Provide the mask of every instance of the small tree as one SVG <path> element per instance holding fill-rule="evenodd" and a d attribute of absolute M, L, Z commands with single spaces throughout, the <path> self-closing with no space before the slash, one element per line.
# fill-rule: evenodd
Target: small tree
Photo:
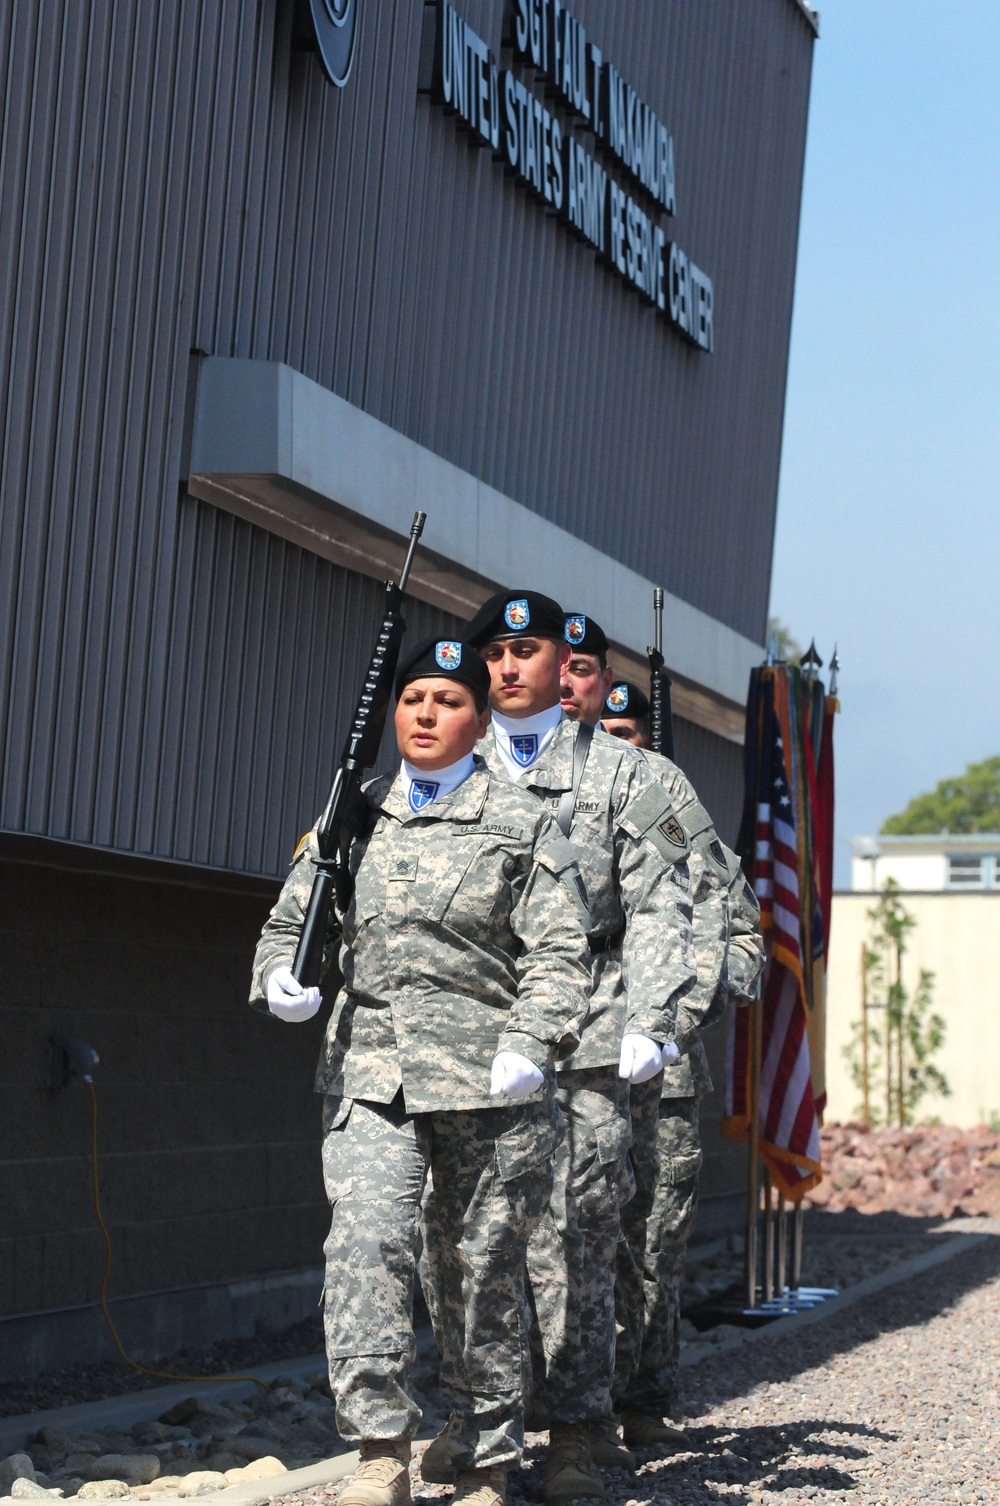
<path fill-rule="evenodd" d="M 913 1124 L 917 1106 L 928 1093 L 946 1097 L 952 1092 L 946 1078 L 931 1060 L 944 1042 L 946 1024 L 942 1016 L 932 1012 L 934 974 L 923 968 L 912 996 L 902 980 L 902 962 L 908 934 L 917 925 L 914 916 L 903 907 L 896 882 L 889 878 L 876 905 L 866 913 L 872 924 L 868 941 L 862 945 L 862 1018 L 852 1024 L 850 1043 L 844 1049 L 852 1079 L 862 1095 L 861 1116 L 867 1124 Z M 872 1090 L 879 1079 L 883 1085 L 882 1104 L 877 1104 Z M 870 1023 L 869 1013 L 878 1012 L 880 1024 Z"/>
<path fill-rule="evenodd" d="M 802 657 L 803 652 L 802 648 L 787 625 L 778 616 L 769 616 L 767 624 L 767 641 L 769 645 L 776 640 L 778 655 L 779 659 L 790 664 L 798 664 Z"/>

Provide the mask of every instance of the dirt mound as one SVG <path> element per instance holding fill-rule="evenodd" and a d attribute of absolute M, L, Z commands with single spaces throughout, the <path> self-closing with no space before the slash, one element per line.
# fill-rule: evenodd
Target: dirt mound
<path fill-rule="evenodd" d="M 865 1213 L 895 1212 L 925 1217 L 983 1214 L 1000 1218 L 1000 1135 L 986 1126 L 964 1129 L 935 1125 L 872 1130 L 860 1123 L 826 1126 L 821 1133 L 824 1180 L 810 1195 L 806 1204 L 833 1212 L 853 1208 Z"/>

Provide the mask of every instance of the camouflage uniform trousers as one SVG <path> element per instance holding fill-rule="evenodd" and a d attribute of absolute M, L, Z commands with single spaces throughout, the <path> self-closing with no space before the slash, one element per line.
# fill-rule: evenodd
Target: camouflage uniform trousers
<path fill-rule="evenodd" d="M 610 1415 L 615 1336 L 615 1256 L 620 1234 L 620 1211 L 634 1191 L 628 1153 L 630 1134 L 627 1082 L 619 1078 L 616 1067 L 600 1067 L 556 1073 L 557 1099 L 566 1127 L 566 1136 L 555 1155 L 553 1191 L 550 1202 L 528 1245 L 528 1293 L 533 1315 L 531 1335 L 532 1409 L 539 1419 L 575 1423 L 600 1420 Z"/>
<path fill-rule="evenodd" d="M 524 1268 L 527 1238 L 547 1202 L 551 1186 L 550 1158 L 560 1129 L 552 1101 L 478 1110 L 407 1114 L 399 1094 L 391 1105 L 328 1096 L 324 1106 L 323 1170 L 333 1223 L 324 1247 L 326 1262 L 324 1317 L 329 1368 L 339 1430 L 345 1440 L 413 1438 L 422 1414 L 410 1394 L 410 1377 L 415 1356 L 413 1321 L 414 1281 L 420 1249 L 420 1202 L 429 1168 L 435 1179 L 438 1292 L 449 1342 L 442 1369 L 442 1387 L 452 1406 L 451 1427 L 460 1464 L 481 1468 L 517 1463 L 523 1443 Z"/>
<path fill-rule="evenodd" d="M 631 1155 L 637 1193 L 624 1212 L 616 1265 L 616 1359 L 613 1396 L 615 1412 L 626 1410 L 661 1417 L 670 1415 L 676 1400 L 679 1369 L 680 1325 L 680 1296 L 686 1247 L 695 1219 L 701 1158 L 698 1098 L 660 1099 L 661 1077 L 631 1089 L 633 1140 Z"/>

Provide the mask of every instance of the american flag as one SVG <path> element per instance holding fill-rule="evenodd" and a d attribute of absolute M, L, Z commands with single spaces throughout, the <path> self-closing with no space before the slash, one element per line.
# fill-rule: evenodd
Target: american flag
<path fill-rule="evenodd" d="M 763 977 L 761 1063 L 759 1091 L 759 1150 L 778 1187 L 796 1201 L 821 1178 L 818 1125 L 811 1076 L 803 966 L 802 889 L 810 890 L 811 859 L 808 850 L 808 787 L 802 762 L 803 744 L 796 734 L 796 688 L 792 672 L 782 665 L 755 672 L 748 711 L 746 802 L 743 833 L 744 863 L 760 903 L 767 958 Z M 749 1127 L 751 1044 L 751 1011 L 741 1010 L 732 1015 L 727 1070 L 725 1132 L 736 1138 L 746 1139 Z"/>

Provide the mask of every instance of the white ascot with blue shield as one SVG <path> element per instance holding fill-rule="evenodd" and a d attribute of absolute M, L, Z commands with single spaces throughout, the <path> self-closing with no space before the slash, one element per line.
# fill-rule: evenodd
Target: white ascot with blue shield
<path fill-rule="evenodd" d="M 459 787 L 474 770 L 474 757 L 471 753 L 455 763 L 439 770 L 424 771 L 417 768 L 405 759 L 401 760 L 400 782 L 410 810 L 416 814 L 430 806 Z"/>
<path fill-rule="evenodd" d="M 562 716 L 561 708 L 558 704 L 534 715 L 519 719 L 508 717 L 494 710 L 492 720 L 496 745 L 509 778 L 514 781 L 534 765 L 551 742 Z"/>

